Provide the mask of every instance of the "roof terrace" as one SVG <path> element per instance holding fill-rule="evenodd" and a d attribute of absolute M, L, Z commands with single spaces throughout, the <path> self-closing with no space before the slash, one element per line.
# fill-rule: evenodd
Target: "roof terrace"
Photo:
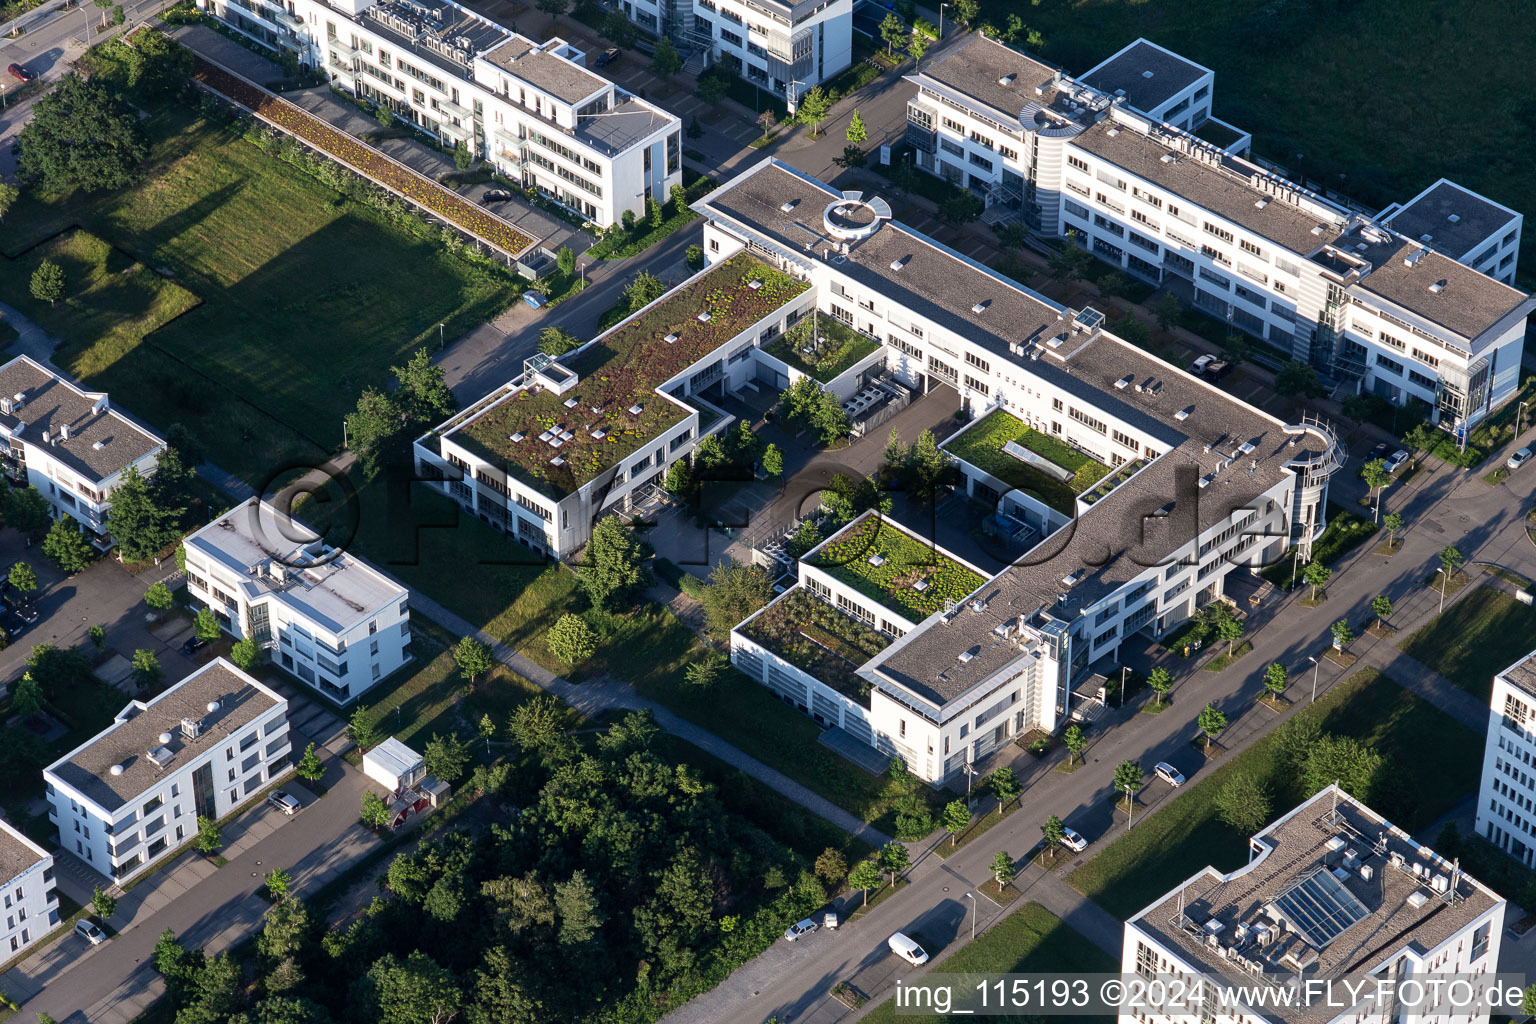
<path fill-rule="evenodd" d="M 684 371 L 801 294 L 810 286 L 746 255 L 737 255 L 703 272 L 557 363 L 576 375 L 576 384 L 554 391 L 533 379 L 511 389 L 445 430 L 454 441 L 555 500 L 563 499 L 688 416 L 690 408 L 656 391 Z"/>
<path fill-rule="evenodd" d="M 744 636 L 849 697 L 868 705 L 869 682 L 856 674 L 858 667 L 885 649 L 891 642 L 890 638 L 798 586 L 786 592 L 738 628 Z"/>
<path fill-rule="evenodd" d="M 1092 488 L 1109 473 L 1109 467 L 1067 444 L 1033 429 L 1005 410 L 997 409 L 962 433 L 947 440 L 941 447 L 962 460 L 1001 480 L 1010 487 L 1027 492 L 1070 518 L 1076 514 L 1076 497 Z M 1039 462 L 1049 465 L 1037 467 Z"/>
<path fill-rule="evenodd" d="M 944 609 L 947 601 L 960 602 L 985 582 L 985 577 L 934 546 L 900 529 L 893 523 L 870 511 L 827 540 L 807 558 L 807 562 L 915 624 Z"/>

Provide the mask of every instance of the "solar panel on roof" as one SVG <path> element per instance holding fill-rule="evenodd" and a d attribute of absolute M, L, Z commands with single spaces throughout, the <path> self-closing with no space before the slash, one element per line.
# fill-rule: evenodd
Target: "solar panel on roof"
<path fill-rule="evenodd" d="M 1289 927 L 1315 948 L 1321 949 L 1344 931 L 1364 918 L 1368 911 L 1324 865 L 1291 884 L 1276 897 L 1274 905 Z"/>

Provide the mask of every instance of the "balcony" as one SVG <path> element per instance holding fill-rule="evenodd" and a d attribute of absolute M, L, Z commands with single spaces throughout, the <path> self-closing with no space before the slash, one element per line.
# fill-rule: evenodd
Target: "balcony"
<path fill-rule="evenodd" d="M 358 48 L 339 38 L 334 37 L 327 40 L 327 46 L 334 53 L 339 54 L 342 58 L 347 59 L 355 57 L 361 52 Z"/>
<path fill-rule="evenodd" d="M 473 112 L 469 109 L 461 105 L 450 100 L 438 100 L 438 109 L 451 116 L 461 119 L 468 119 L 473 116 Z"/>

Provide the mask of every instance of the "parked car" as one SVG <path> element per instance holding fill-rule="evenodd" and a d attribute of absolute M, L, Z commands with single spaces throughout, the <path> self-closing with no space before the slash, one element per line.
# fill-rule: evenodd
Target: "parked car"
<path fill-rule="evenodd" d="M 598 57 L 595 63 L 598 68 L 605 67 L 614 62 L 620 57 L 621 52 L 619 48 L 608 48 Z"/>
<path fill-rule="evenodd" d="M 103 931 L 88 918 L 79 920 L 76 924 L 74 931 L 93 946 L 99 945 L 106 941 L 107 937 Z"/>
<path fill-rule="evenodd" d="M 792 942 L 807 934 L 814 932 L 818 927 L 817 923 L 811 919 L 807 918 L 789 927 L 785 933 L 785 940 Z"/>
<path fill-rule="evenodd" d="M 485 203 L 510 200 L 514 197 L 511 192 L 504 189 L 489 189 L 481 196 L 481 202 Z"/>
<path fill-rule="evenodd" d="M 5 605 L 13 615 L 29 625 L 36 623 L 39 617 L 36 607 L 29 601 L 15 597 L 4 601 Z"/>
<path fill-rule="evenodd" d="M 1206 365 L 1203 376 L 1212 381 L 1220 380 L 1230 373 L 1232 365 L 1228 360 L 1216 359 Z"/>
<path fill-rule="evenodd" d="M 1088 843 L 1080 834 L 1070 828 L 1064 828 L 1061 843 L 1074 852 L 1082 852 L 1087 849 Z"/>
<path fill-rule="evenodd" d="M 1390 446 L 1385 442 L 1378 442 L 1372 449 L 1365 461 L 1385 460 L 1390 450 Z"/>
<path fill-rule="evenodd" d="M 1184 775 L 1171 765 L 1166 762 L 1160 762 L 1155 765 L 1154 773 L 1156 777 L 1166 782 L 1171 786 L 1179 788 L 1186 780 Z"/>
<path fill-rule="evenodd" d="M 208 641 L 196 636 L 192 636 L 186 640 L 180 649 L 180 653 L 184 656 L 190 656 L 207 645 Z"/>
<path fill-rule="evenodd" d="M 33 81 L 36 75 L 18 63 L 11 63 L 8 67 L 8 72 L 22 83 L 27 83 Z"/>
<path fill-rule="evenodd" d="M 892 951 L 912 965 L 919 966 L 927 962 L 929 957 L 925 950 L 915 941 L 901 932 L 897 932 L 888 938 L 888 946 Z"/>
<path fill-rule="evenodd" d="M 1509 470 L 1513 471 L 1518 469 L 1526 463 L 1532 456 L 1532 452 L 1530 448 L 1526 447 L 1518 450 L 1510 456 L 1506 462 L 1506 466 Z"/>
<path fill-rule="evenodd" d="M 267 798 L 268 803 L 274 806 L 286 816 L 292 816 L 299 810 L 301 806 L 298 800 L 284 790 L 278 789 L 270 793 Z"/>
<path fill-rule="evenodd" d="M 1205 354 L 1196 358 L 1190 366 L 1190 373 L 1197 375 L 1202 375 L 1211 364 L 1217 361 L 1217 357 L 1210 354 Z"/>
<path fill-rule="evenodd" d="M 1403 449 L 1399 449 L 1385 460 L 1385 469 L 1390 474 L 1395 472 L 1408 462 L 1410 456 L 1409 452 Z"/>
<path fill-rule="evenodd" d="M 547 304 L 547 299 L 541 294 L 532 290 L 523 293 L 523 300 L 531 307 L 538 310 Z"/>
<path fill-rule="evenodd" d="M 28 623 L 8 608 L 4 608 L 0 613 L 0 629 L 4 630 L 12 642 L 25 632 L 28 627 Z"/>

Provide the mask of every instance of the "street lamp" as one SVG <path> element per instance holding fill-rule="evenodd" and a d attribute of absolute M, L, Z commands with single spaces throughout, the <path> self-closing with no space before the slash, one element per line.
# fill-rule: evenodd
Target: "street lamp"
<path fill-rule="evenodd" d="M 1517 413 L 1516 438 L 1521 433 L 1523 424 L 1523 410 L 1530 403 L 1527 401 L 1520 401 Z"/>
<path fill-rule="evenodd" d="M 1314 668 L 1311 703 L 1315 703 L 1318 679 L 1318 671 L 1320 668 L 1320 660 L 1312 656 L 1308 656 L 1308 661 L 1314 665 Z"/>
<path fill-rule="evenodd" d="M 348 432 L 347 421 L 345 417 L 343 419 L 344 447 L 345 448 L 349 446 Z"/>
<path fill-rule="evenodd" d="M 943 11 L 950 4 L 944 3 L 939 4 L 939 16 L 938 31 L 939 41 L 942 42 L 943 30 Z"/>
<path fill-rule="evenodd" d="M 976 917 L 978 912 L 975 898 L 973 892 L 965 892 L 964 897 L 972 901 L 971 924 L 971 940 L 975 940 Z"/>
<path fill-rule="evenodd" d="M 1441 580 L 1439 610 L 1443 614 L 1444 600 L 1449 577 L 1444 567 L 1437 567 L 1436 572 L 1442 576 Z"/>
<path fill-rule="evenodd" d="M 969 802 L 971 796 L 972 784 L 974 778 L 978 773 L 974 766 L 971 762 L 967 761 L 964 765 L 964 770 L 967 776 L 967 801 Z"/>
<path fill-rule="evenodd" d="M 440 342 L 439 351 L 441 352 L 444 346 L 444 323 L 439 323 L 440 337 Z"/>

